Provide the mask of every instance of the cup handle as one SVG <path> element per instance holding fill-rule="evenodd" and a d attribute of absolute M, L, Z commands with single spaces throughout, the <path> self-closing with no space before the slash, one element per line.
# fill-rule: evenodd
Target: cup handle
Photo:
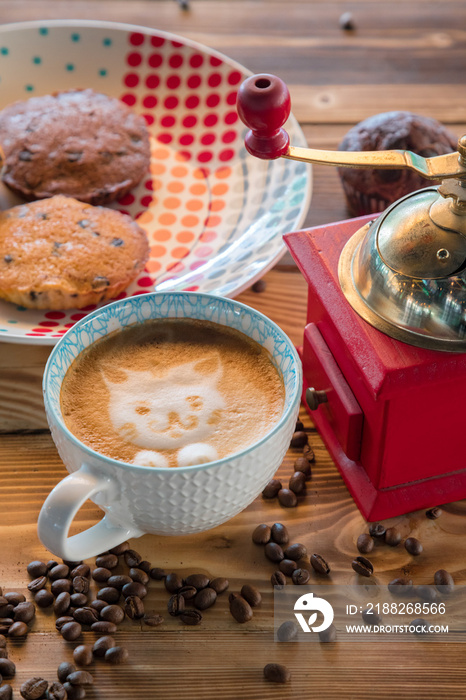
<path fill-rule="evenodd" d="M 87 465 L 82 465 L 80 469 L 63 479 L 51 492 L 45 501 L 40 512 L 38 520 L 38 536 L 47 549 L 64 560 L 71 561 L 80 561 L 106 551 L 132 537 L 139 537 L 144 533 L 137 528 L 113 524 L 107 513 L 99 523 L 78 534 L 68 537 L 68 533 L 73 520 L 82 505 L 92 496 L 100 492 L 110 498 L 115 488 L 114 484 L 107 477 L 95 475 Z"/>

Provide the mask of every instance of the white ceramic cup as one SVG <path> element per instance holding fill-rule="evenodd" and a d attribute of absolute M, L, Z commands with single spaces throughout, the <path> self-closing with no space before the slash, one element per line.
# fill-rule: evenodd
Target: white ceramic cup
<path fill-rule="evenodd" d="M 302 386 L 301 364 L 292 343 L 279 327 L 262 314 L 236 301 L 212 295 L 188 292 L 141 295 L 118 301 L 99 309 L 77 322 L 60 340 L 51 353 L 44 374 L 43 387 L 46 412 L 53 438 L 63 462 L 70 474 L 57 485 L 46 499 L 38 518 L 38 534 L 44 545 L 54 554 L 66 560 L 78 561 L 107 550 L 129 538 L 148 533 L 171 535 L 195 533 L 212 528 L 231 518 L 252 502 L 275 473 L 287 450 L 296 423 Z M 210 463 L 187 467 L 165 468 L 137 466 L 118 461 L 97 453 L 77 439 L 66 427 L 60 408 L 60 394 L 63 378 L 74 359 L 88 346 L 115 330 L 156 318 L 191 318 L 211 321 L 239 330 L 269 350 L 274 363 L 283 378 L 285 389 L 285 403 L 281 418 L 271 430 L 256 443 L 233 455 Z M 105 513 L 101 521 L 87 530 L 69 537 L 69 529 L 77 512 L 88 498 L 100 506 Z"/>

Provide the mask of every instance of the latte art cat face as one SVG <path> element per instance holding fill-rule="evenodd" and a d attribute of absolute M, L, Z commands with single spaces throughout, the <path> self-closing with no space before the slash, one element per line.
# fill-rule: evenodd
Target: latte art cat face
<path fill-rule="evenodd" d="M 140 324 L 115 332 L 93 344 L 72 363 L 62 383 L 61 406 L 66 425 L 77 438 L 97 452 L 118 460 L 147 467 L 183 467 L 211 462 L 239 452 L 264 436 L 280 419 L 284 403 L 284 388 L 283 383 L 266 350 L 242 333 L 210 322 L 187 319 L 160 319 Z"/>
<path fill-rule="evenodd" d="M 156 376 L 151 371 L 125 370 L 126 379 L 121 382 L 113 382 L 104 376 L 104 380 L 109 391 L 109 414 L 114 430 L 126 440 L 142 448 L 159 451 L 178 449 L 187 445 L 207 440 L 219 424 L 222 410 L 227 404 L 216 386 L 222 374 L 219 357 L 214 358 L 214 363 L 207 361 L 183 363 L 171 368 L 162 376 Z M 200 371 L 202 368 L 209 369 L 209 363 L 215 368 L 207 374 Z"/>

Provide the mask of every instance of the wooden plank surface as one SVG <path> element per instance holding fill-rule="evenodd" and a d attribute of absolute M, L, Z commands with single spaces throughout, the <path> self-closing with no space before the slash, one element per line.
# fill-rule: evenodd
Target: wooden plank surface
<path fill-rule="evenodd" d="M 126 619 L 117 634 L 118 642 L 129 647 L 130 659 L 126 666 L 112 667 L 98 661 L 90 669 L 97 681 L 87 697 L 92 700 L 213 699 L 318 698 L 359 700 L 369 694 L 377 700 L 399 698 L 466 698 L 466 673 L 462 643 L 426 644 L 420 641 L 399 645 L 393 643 L 316 645 L 299 644 L 279 645 L 273 642 L 273 602 L 269 578 L 275 567 L 251 541 L 251 532 L 258 522 L 286 522 L 293 539 L 326 557 L 332 566 L 331 582 L 343 584 L 356 582 L 350 563 L 356 553 L 356 537 L 367 528 L 308 416 L 301 412 L 317 457 L 311 481 L 296 510 L 258 499 L 236 518 L 212 531 L 189 537 L 169 538 L 145 536 L 131 544 L 155 565 L 184 574 L 198 572 L 229 577 L 232 592 L 248 581 L 260 587 L 264 600 L 249 624 L 240 626 L 229 615 L 227 596 L 220 597 L 199 628 L 184 628 L 166 613 L 167 594 L 160 582 L 151 582 L 145 608 L 162 613 L 165 623 L 154 630 Z M 351 125 L 373 113 L 405 108 L 441 119 L 458 135 L 466 131 L 466 95 L 463 86 L 466 69 L 466 7 L 463 0 L 392 0 L 363 0 L 332 2 L 301 0 L 193 0 L 186 12 L 173 0 L 0 0 L 0 23 L 39 19 L 83 18 L 134 23 L 177 33 L 217 48 L 255 72 L 277 72 L 290 86 L 294 111 L 311 146 L 334 149 Z M 39 384 L 49 349 L 0 344 L 0 542 L 0 585 L 6 590 L 26 591 L 28 561 L 50 557 L 36 537 L 36 521 L 43 499 L 66 472 L 46 428 Z M 420 537 L 425 553 L 413 559 L 401 548 L 376 547 L 372 555 L 377 582 L 386 583 L 397 575 L 410 575 L 416 583 L 430 583 L 435 569 L 450 569 L 457 583 L 466 582 L 465 502 L 447 505 L 440 520 L 430 522 L 422 511 L 392 520 L 405 534 Z M 266 274 L 266 290 L 259 294 L 249 289 L 238 298 L 262 311 L 282 326 L 295 343 L 301 342 L 306 306 L 307 287 L 295 268 L 282 267 Z M 9 641 L 10 656 L 17 664 L 14 698 L 19 698 L 19 684 L 31 676 L 42 675 L 52 681 L 59 662 L 71 659 L 73 644 L 65 643 L 55 630 L 53 614 L 40 612 L 26 642 Z M 348 215 L 336 170 L 315 166 L 312 204 L 304 225 L 310 226 L 343 219 Z M 289 665 L 293 678 L 288 686 L 275 686 L 262 680 L 262 667 L 273 660 Z M 88 502 L 78 514 L 76 528 L 86 528 L 100 518 L 99 508 Z M 291 474 L 296 451 L 290 450 L 278 474 L 286 482 Z M 344 32 L 338 22 L 343 11 L 352 11 L 355 31 Z M 86 631 L 83 640 L 92 641 L 93 635 Z M 23 432 L 34 426 L 34 434 Z"/>

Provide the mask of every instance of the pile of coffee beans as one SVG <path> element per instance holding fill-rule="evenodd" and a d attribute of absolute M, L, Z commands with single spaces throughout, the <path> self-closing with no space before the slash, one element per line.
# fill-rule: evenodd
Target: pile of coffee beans
<path fill-rule="evenodd" d="M 262 601 L 262 597 L 258 588 L 250 584 L 244 584 L 241 589 L 240 594 L 234 593 L 230 593 L 229 598 L 230 613 L 237 622 L 242 624 L 252 619 L 253 615 L 253 608 L 259 606 Z"/>
<path fill-rule="evenodd" d="M 255 544 L 264 545 L 264 554 L 269 560 L 277 565 L 278 569 L 271 576 L 271 585 L 281 587 L 286 586 L 286 577 L 290 578 L 295 585 L 306 585 L 310 579 L 310 572 L 305 566 L 307 555 L 307 548 L 302 543 L 289 544 L 289 534 L 286 526 L 281 523 L 276 523 L 271 526 L 263 524 L 258 525 L 252 533 L 252 539 Z M 320 575 L 326 575 L 330 574 L 330 567 L 320 554 L 311 554 L 309 562 L 316 573 Z"/>
<path fill-rule="evenodd" d="M 16 592 L 4 592 L 0 588 L 0 634 L 12 637 L 26 637 L 29 631 L 28 624 L 34 619 L 36 612 L 36 608 L 31 602 L 27 602 L 23 594 Z"/>
<path fill-rule="evenodd" d="M 219 577 L 211 579 L 203 573 L 192 574 L 183 579 L 176 572 L 163 575 L 165 588 L 171 595 L 167 605 L 168 612 L 171 616 L 178 617 L 183 624 L 194 626 L 201 624 L 203 617 L 202 612 L 216 604 L 217 596 L 228 589 L 229 583 L 227 579 Z M 195 609 L 186 609 L 191 604 Z"/>
<path fill-rule="evenodd" d="M 311 462 L 315 462 L 315 457 L 312 449 L 308 443 L 308 436 L 301 421 L 297 421 L 296 427 L 290 444 L 290 448 L 301 449 L 303 453 L 296 460 L 294 466 L 294 472 L 289 480 L 288 488 L 284 488 L 282 483 L 279 479 L 275 478 L 268 482 L 262 493 L 262 497 L 269 500 L 277 497 L 280 504 L 284 507 L 296 507 L 298 504 L 298 496 L 304 495 L 306 487 L 306 481 L 311 480 Z"/>

